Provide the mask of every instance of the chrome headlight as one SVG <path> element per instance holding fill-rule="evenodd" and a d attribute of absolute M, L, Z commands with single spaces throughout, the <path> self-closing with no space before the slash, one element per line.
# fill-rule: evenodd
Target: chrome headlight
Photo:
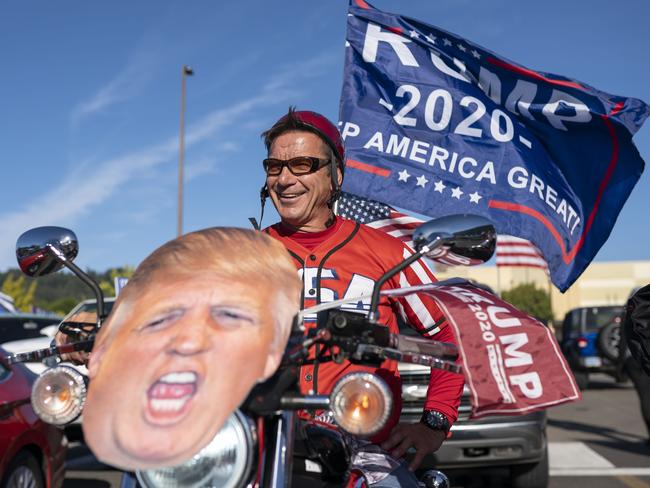
<path fill-rule="evenodd" d="M 384 380 L 374 374 L 357 372 L 343 376 L 335 385 L 330 396 L 330 408 L 337 424 L 351 435 L 368 436 L 375 434 L 383 428 L 391 413 L 393 402 L 392 394 Z"/>
<path fill-rule="evenodd" d="M 146 488 L 165 488 L 182 487 L 193 488 L 210 487 L 233 488 L 244 484 L 250 475 L 251 468 L 256 456 L 256 433 L 254 423 L 237 409 L 228 419 L 225 424 L 210 443 L 185 463 L 167 468 L 136 471 L 137 480 Z"/>
<path fill-rule="evenodd" d="M 31 404 L 37 416 L 46 423 L 59 426 L 67 424 L 76 419 L 81 413 L 85 402 L 87 390 L 85 377 L 74 368 L 66 365 L 60 365 L 43 372 L 34 382 L 31 395 Z"/>

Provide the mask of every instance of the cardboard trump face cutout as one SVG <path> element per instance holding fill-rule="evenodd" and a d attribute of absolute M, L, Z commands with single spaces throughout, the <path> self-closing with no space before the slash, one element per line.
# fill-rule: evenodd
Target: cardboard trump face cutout
<path fill-rule="evenodd" d="M 273 374 L 278 367 L 288 337 L 293 316 L 298 312 L 301 284 L 289 255 L 282 245 L 263 233 L 235 228 L 212 228 L 185 235 L 162 246 L 143 261 L 121 293 L 111 315 L 99 333 L 89 363 L 90 383 L 83 421 L 85 439 L 93 452 L 101 461 L 125 469 L 141 469 L 175 465 L 184 462 L 214 438 L 229 416 L 245 398 L 253 386 Z"/>

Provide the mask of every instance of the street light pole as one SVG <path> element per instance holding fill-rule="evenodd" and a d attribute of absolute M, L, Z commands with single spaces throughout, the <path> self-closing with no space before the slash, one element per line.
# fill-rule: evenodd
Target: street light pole
<path fill-rule="evenodd" d="M 182 69 L 181 90 L 180 124 L 179 135 L 179 162 L 178 185 L 178 204 L 177 227 L 177 236 L 181 236 L 183 232 L 183 184 L 184 174 L 185 130 L 185 116 L 186 94 L 186 77 L 194 74 L 193 69 L 185 64 Z"/>

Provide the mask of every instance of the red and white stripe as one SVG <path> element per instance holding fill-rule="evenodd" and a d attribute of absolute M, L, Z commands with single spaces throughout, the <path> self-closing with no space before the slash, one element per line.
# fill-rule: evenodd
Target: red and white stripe
<path fill-rule="evenodd" d="M 390 214 L 390 218 L 374 221 L 367 224 L 368 226 L 384 232 L 405 242 L 408 246 L 413 247 L 412 236 L 414 231 L 419 225 L 423 223 L 423 220 L 419 219 L 391 209 Z"/>
<path fill-rule="evenodd" d="M 497 235 L 496 262 L 496 266 L 525 267 L 531 267 L 543 269 L 548 271 L 548 267 L 546 262 L 537 248 L 531 242 L 521 238 L 504 235 Z"/>

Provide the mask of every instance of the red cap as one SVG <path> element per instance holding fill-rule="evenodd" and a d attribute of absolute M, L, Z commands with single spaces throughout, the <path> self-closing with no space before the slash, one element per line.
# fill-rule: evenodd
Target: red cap
<path fill-rule="evenodd" d="M 343 140 L 340 133 L 335 125 L 322 115 L 312 111 L 292 111 L 291 114 L 287 114 L 277 121 L 275 125 L 285 122 L 291 116 L 302 124 L 308 126 L 316 131 L 337 155 L 340 161 L 342 167 L 344 167 L 345 153 Z"/>

